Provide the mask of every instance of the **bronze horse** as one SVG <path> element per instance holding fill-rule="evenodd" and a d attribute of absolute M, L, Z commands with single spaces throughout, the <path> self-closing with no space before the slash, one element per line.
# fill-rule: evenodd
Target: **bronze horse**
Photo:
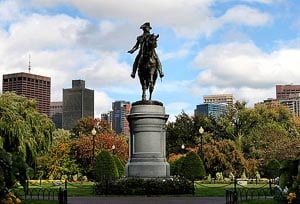
<path fill-rule="evenodd" d="M 157 56 L 155 50 L 157 46 L 157 39 L 159 35 L 152 34 L 148 36 L 147 37 L 141 48 L 142 50 L 138 66 L 138 74 L 142 88 L 142 101 L 146 100 L 146 90 L 150 89 L 149 90 L 149 100 L 151 100 L 152 96 L 152 94 L 158 74 L 158 69 L 157 71 L 158 63 Z"/>

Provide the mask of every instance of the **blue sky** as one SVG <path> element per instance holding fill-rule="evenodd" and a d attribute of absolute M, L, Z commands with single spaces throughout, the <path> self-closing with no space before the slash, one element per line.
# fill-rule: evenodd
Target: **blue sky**
<path fill-rule="evenodd" d="M 134 102 L 141 99 L 141 88 L 137 79 L 130 79 L 131 68 L 136 54 L 131 55 L 126 52 L 136 43 L 136 37 L 143 32 L 138 28 L 145 22 L 151 23 L 153 33 L 160 35 L 158 43 L 157 52 L 162 63 L 165 76 L 162 81 L 158 80 L 152 98 L 163 102 L 171 121 L 183 111 L 192 114 L 197 104 L 202 103 L 204 95 L 233 93 L 236 99 L 246 101 L 250 107 L 255 103 L 275 96 L 275 84 L 300 84 L 300 15 L 300 2 L 296 0 L 158 0 L 28 0 L 0 0 L 0 74 L 28 71 L 28 56 L 31 56 L 31 73 L 48 76 L 52 78 L 51 101 L 62 101 L 62 88 L 70 88 L 73 79 L 82 79 L 86 81 L 86 87 L 95 90 L 95 113 L 97 117 L 111 109 L 111 102 L 118 100 Z"/>

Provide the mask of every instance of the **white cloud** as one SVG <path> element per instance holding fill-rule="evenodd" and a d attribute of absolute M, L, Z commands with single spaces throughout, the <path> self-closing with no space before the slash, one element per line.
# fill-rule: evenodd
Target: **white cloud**
<path fill-rule="evenodd" d="M 124 63 L 121 63 L 117 61 L 118 58 L 111 53 L 108 53 L 111 55 L 107 55 L 101 56 L 102 58 L 93 61 L 93 63 L 88 65 L 89 66 L 82 68 L 84 69 L 79 70 L 79 74 L 85 78 L 89 79 L 92 83 L 98 86 L 108 85 L 119 84 L 117 85 L 125 84 L 129 84 L 133 82 L 131 81 L 129 75 L 130 77 L 131 68 L 128 64 Z"/>
<path fill-rule="evenodd" d="M 254 26 L 261 26 L 271 22 L 271 17 L 269 14 L 260 12 L 259 10 L 249 7 L 242 5 L 238 5 L 226 11 L 226 12 L 220 19 L 221 24 L 232 23 L 243 25 Z"/>
<path fill-rule="evenodd" d="M 261 98 L 272 97 L 275 95 L 269 96 L 265 93 L 270 93 L 270 89 L 274 88 L 275 84 L 282 84 L 299 83 L 300 73 L 298 66 L 300 62 L 300 48 L 284 48 L 268 53 L 263 52 L 252 43 L 232 43 L 207 46 L 195 59 L 195 63 L 201 70 L 201 71 L 196 82 L 197 86 L 207 86 L 216 87 L 219 89 L 231 89 L 240 96 L 252 102 Z"/>
<path fill-rule="evenodd" d="M 19 7 L 18 3 L 15 1 L 0 1 L 0 23 L 4 23 L 14 21 L 16 19 L 20 18 L 22 16 L 19 11 L 20 8 Z"/>
<path fill-rule="evenodd" d="M 127 24 L 127 28 L 132 32 L 135 26 L 144 23 L 145 21 L 149 21 L 154 25 L 173 29 L 177 36 L 193 38 L 203 35 L 209 36 L 217 29 L 223 26 L 224 23 L 235 23 L 253 26 L 262 25 L 267 22 L 268 22 L 270 17 L 265 13 L 263 13 L 258 10 L 244 6 L 238 6 L 227 11 L 225 15 L 220 17 L 219 19 L 214 17 L 210 6 L 219 3 L 215 0 L 194 0 L 190 1 L 180 0 L 176 1 L 170 0 L 166 0 L 162 1 L 158 0 L 151 1 L 143 0 L 138 1 L 124 0 L 122 2 L 123 7 L 118 0 L 105 1 L 101 0 L 90 0 L 88 1 L 74 0 L 67 1 L 72 4 L 81 11 L 87 15 L 103 19 L 109 19 L 116 23 L 116 22 L 122 24 L 122 22 Z"/>
<path fill-rule="evenodd" d="M 94 99 L 95 117 L 97 118 L 101 118 L 101 113 L 106 113 L 111 110 L 112 110 L 112 103 L 114 100 L 108 96 L 105 92 L 94 91 Z"/>
<path fill-rule="evenodd" d="M 169 117 L 168 121 L 170 122 L 174 122 L 176 120 L 176 116 L 180 114 L 180 113 L 184 111 L 186 113 L 190 115 L 193 115 L 193 111 L 189 111 L 186 109 L 188 109 L 190 104 L 189 104 L 185 102 L 172 102 L 174 103 L 170 103 L 165 106 L 166 112 L 168 115 L 169 113 Z"/>

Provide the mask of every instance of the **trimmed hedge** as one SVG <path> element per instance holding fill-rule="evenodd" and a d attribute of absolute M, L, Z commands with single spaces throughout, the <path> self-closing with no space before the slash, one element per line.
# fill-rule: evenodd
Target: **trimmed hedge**
<path fill-rule="evenodd" d="M 187 179 L 181 178 L 164 178 L 166 179 L 161 178 L 153 179 L 131 178 L 125 178 L 114 181 L 109 180 L 96 183 L 95 187 L 95 191 L 97 195 L 168 195 L 189 194 L 193 194 L 193 183 Z"/>

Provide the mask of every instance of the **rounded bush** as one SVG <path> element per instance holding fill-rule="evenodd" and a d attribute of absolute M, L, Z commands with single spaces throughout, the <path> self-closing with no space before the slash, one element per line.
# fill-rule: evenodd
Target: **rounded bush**
<path fill-rule="evenodd" d="M 205 175 L 205 169 L 202 161 L 198 154 L 194 152 L 189 152 L 183 159 L 183 160 L 181 163 L 181 175 L 191 180 L 200 179 L 202 179 Z"/>
<path fill-rule="evenodd" d="M 118 172 L 117 165 L 116 165 L 114 160 L 110 153 L 107 151 L 101 151 L 96 157 L 95 166 L 95 170 L 94 168 L 95 173 L 95 177 L 96 181 L 101 181 L 114 180 L 118 178 L 119 177 Z"/>

